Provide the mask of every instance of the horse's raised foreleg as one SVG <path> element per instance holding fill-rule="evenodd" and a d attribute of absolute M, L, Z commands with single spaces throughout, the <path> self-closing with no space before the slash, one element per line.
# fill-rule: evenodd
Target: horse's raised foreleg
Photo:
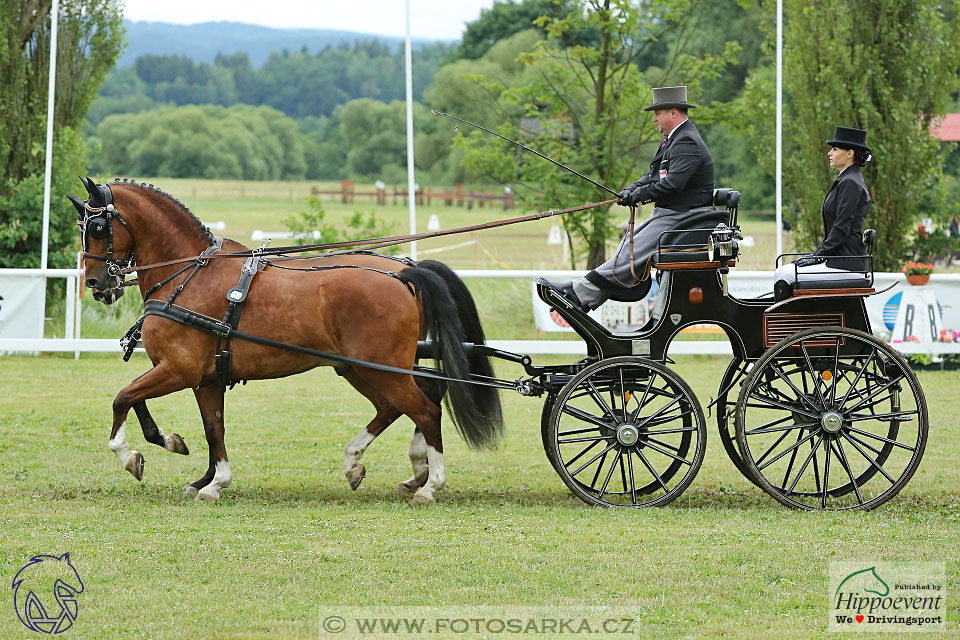
<path fill-rule="evenodd" d="M 184 455 L 189 455 L 189 451 L 183 439 L 179 434 L 175 433 L 168 435 L 163 432 L 152 417 L 144 400 L 133 405 L 133 408 L 139 420 L 144 437 L 146 441 L 164 448 L 172 452 Z"/>
<path fill-rule="evenodd" d="M 130 409 L 148 399 L 163 396 L 188 387 L 189 383 L 166 369 L 161 363 L 135 380 L 120 391 L 113 402 L 113 423 L 110 436 L 109 447 L 117 456 L 124 468 L 132 474 L 138 481 L 142 479 L 145 458 L 138 452 L 130 449 L 126 439 L 126 419 Z"/>
<path fill-rule="evenodd" d="M 207 471 L 203 477 L 187 486 L 185 490 L 186 495 L 196 495 L 197 499 L 210 500 L 218 500 L 220 491 L 230 485 L 232 476 L 224 444 L 224 421 L 223 417 L 224 401 L 224 393 L 218 384 L 214 383 L 193 389 L 202 419 L 209 452 L 209 463 Z"/>

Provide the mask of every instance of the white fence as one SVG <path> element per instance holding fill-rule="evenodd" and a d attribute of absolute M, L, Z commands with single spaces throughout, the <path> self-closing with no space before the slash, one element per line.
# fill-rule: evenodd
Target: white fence
<path fill-rule="evenodd" d="M 85 339 L 81 338 L 79 288 L 83 286 L 78 269 L 0 269 L 0 276 L 17 276 L 67 279 L 63 338 L 0 338 L 0 354 L 7 352 L 74 352 L 77 357 L 83 352 L 120 352 L 119 336 L 115 339 Z M 518 353 L 544 354 L 582 355 L 586 353 L 584 341 L 577 339 L 565 340 L 492 340 L 488 343 L 495 348 Z M 531 279 L 537 277 L 556 279 L 569 279 L 583 274 L 579 271 L 505 270 L 462 270 L 457 272 L 462 278 L 501 279 Z M 670 354 L 731 354 L 730 344 L 725 340 L 675 340 L 670 347 Z M 937 354 L 960 353 L 960 343 L 897 343 L 897 350 L 909 354 Z M 949 285 L 960 290 L 960 274 L 934 274 L 930 285 Z M 731 285 L 739 278 L 764 278 L 768 281 L 772 279 L 772 272 L 741 272 L 731 272 Z M 878 285 L 901 278 L 900 274 L 878 274 L 877 279 Z M 960 308 L 955 309 L 947 305 L 950 315 L 960 317 Z M 946 325 L 960 327 L 960 323 L 953 325 Z"/>

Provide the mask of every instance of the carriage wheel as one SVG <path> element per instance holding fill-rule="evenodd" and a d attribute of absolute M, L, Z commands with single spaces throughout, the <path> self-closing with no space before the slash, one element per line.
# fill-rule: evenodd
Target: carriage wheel
<path fill-rule="evenodd" d="M 702 409 L 690 388 L 677 374 L 659 363 L 633 356 L 621 356 L 600 361 L 587 366 L 566 384 L 556 397 L 544 435 L 548 456 L 563 481 L 578 498 L 592 505 L 637 507 L 665 505 L 680 495 L 690 484 L 700 469 L 706 446 L 706 426 Z"/>
<path fill-rule="evenodd" d="M 809 329 L 788 337 L 763 354 L 743 384 L 736 409 L 736 437 L 741 456 L 763 489 L 783 504 L 794 508 L 823 510 L 872 509 L 888 501 L 906 485 L 918 467 L 925 448 L 928 428 L 927 408 L 920 384 L 904 359 L 887 344 L 866 333 L 848 328 Z"/>
<path fill-rule="evenodd" d="M 735 416 L 736 402 L 728 402 L 728 396 L 735 395 L 735 390 L 729 387 L 744 366 L 743 361 L 738 357 L 734 356 L 727 368 L 721 380 L 719 388 L 720 393 L 716 403 L 716 414 L 720 440 L 728 456 L 738 471 L 754 484 L 760 486 L 754 477 L 751 468 L 744 463 L 736 443 Z"/>

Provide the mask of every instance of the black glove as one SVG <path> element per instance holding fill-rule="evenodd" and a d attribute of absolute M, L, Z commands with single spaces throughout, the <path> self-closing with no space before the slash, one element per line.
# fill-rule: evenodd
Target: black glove
<path fill-rule="evenodd" d="M 623 206 L 628 206 L 631 193 L 632 193 L 632 189 L 628 187 L 622 190 L 619 195 L 619 199 L 617 204 Z"/>
<path fill-rule="evenodd" d="M 796 259 L 795 263 L 798 268 L 811 266 L 825 263 L 826 259 L 825 257 L 815 256 L 806 256 Z"/>

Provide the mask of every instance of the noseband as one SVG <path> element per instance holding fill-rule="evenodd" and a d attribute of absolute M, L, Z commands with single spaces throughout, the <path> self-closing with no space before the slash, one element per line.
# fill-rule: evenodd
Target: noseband
<path fill-rule="evenodd" d="M 107 185 L 97 186 L 106 204 L 102 207 L 94 207 L 90 205 L 89 199 L 83 203 L 84 211 L 78 215 L 78 223 L 81 233 L 84 258 L 106 262 L 108 275 L 117 278 L 123 284 L 122 270 L 132 265 L 134 261 L 132 246 L 126 257 L 119 259 L 114 259 L 113 248 L 113 219 L 117 220 L 129 231 L 127 224 L 114 205 L 111 191 Z M 92 254 L 87 251 L 87 237 L 99 240 L 107 239 L 107 255 Z"/>

